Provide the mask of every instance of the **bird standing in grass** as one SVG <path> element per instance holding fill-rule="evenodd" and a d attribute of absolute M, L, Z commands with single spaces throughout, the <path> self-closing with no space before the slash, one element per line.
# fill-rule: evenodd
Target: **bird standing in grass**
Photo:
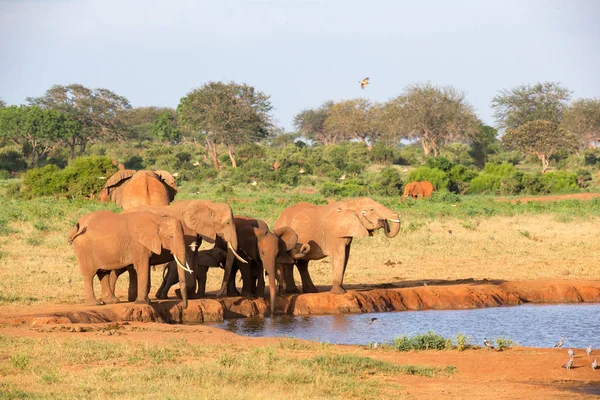
<path fill-rule="evenodd" d="M 594 360 L 591 365 L 592 369 L 594 370 L 598 368 L 598 364 L 597 359 L 594 359 Z"/>
<path fill-rule="evenodd" d="M 562 338 L 553 346 L 560 349 L 563 345 L 564 341 L 564 337 L 560 337 Z"/>
<path fill-rule="evenodd" d="M 570 370 L 573 364 L 573 359 L 572 358 L 570 359 L 561 367 L 568 369 L 566 370 Z"/>
<path fill-rule="evenodd" d="M 369 83 L 369 77 L 364 78 L 363 80 L 359 81 L 360 85 L 361 85 L 361 89 L 364 89 Z"/>
<path fill-rule="evenodd" d="M 495 348 L 491 342 L 486 339 L 488 338 L 484 338 L 484 344 L 487 348 L 491 349 L 495 349 Z"/>
<path fill-rule="evenodd" d="M 589 357 L 591 355 L 593 350 L 592 345 L 588 345 L 590 346 L 586 349 L 586 353 Z"/>
<path fill-rule="evenodd" d="M 574 351 L 571 349 L 569 349 L 568 352 L 569 357 L 572 359 L 574 358 Z"/>

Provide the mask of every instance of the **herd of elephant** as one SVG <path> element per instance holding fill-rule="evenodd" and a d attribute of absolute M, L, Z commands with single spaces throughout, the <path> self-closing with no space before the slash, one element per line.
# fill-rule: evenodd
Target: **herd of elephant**
<path fill-rule="evenodd" d="M 400 231 L 399 214 L 369 198 L 353 199 L 322 205 L 301 202 L 286 208 L 277 219 L 272 232 L 263 220 L 234 215 L 229 204 L 203 200 L 173 201 L 178 189 L 172 175 L 165 171 L 135 171 L 121 170 L 109 179 L 100 195 L 100 200 L 116 202 L 125 210 L 119 214 L 104 210 L 86 214 L 79 219 L 68 239 L 73 246 L 84 282 L 85 303 L 92 305 L 120 302 L 115 295 L 115 287 L 118 276 L 127 271 L 131 275 L 127 300 L 149 304 L 150 266 L 166 263 L 163 281 L 156 294 L 156 298 L 166 298 L 170 288 L 178 282 L 183 306 L 187 307 L 188 298 L 204 297 L 205 293 L 208 268 L 218 266 L 224 269 L 222 284 L 216 296 L 239 295 L 235 283 L 235 275 L 239 269 L 242 276 L 242 296 L 263 295 L 265 290 L 265 273 L 268 277 L 271 314 L 275 311 L 277 293 L 298 293 L 293 274 L 294 266 L 299 270 L 304 294 L 317 291 L 308 271 L 309 261 L 330 257 L 333 270 L 331 293 L 345 293 L 343 281 L 353 238 L 372 236 L 375 230 L 383 229 L 387 238 L 394 238 Z M 97 275 L 101 284 L 101 301 L 96 298 L 93 288 L 93 280 Z M 215 245 L 211 249 L 199 250 L 202 240 Z"/>

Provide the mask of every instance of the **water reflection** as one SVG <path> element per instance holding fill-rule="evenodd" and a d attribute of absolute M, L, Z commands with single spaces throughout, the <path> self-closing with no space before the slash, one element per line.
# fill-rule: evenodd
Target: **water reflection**
<path fill-rule="evenodd" d="M 432 330 L 443 336 L 453 338 L 459 333 L 472 337 L 472 342 L 481 344 L 484 337 L 507 337 L 524 346 L 545 347 L 552 347 L 561 336 L 566 337 L 564 347 L 588 347 L 591 343 L 594 348 L 600 348 L 600 335 L 597 321 L 600 314 L 600 304 L 577 304 L 573 305 L 528 305 L 468 310 L 443 310 L 411 311 L 369 314 L 341 314 L 322 316 L 277 316 L 273 318 L 253 318 L 230 320 L 215 325 L 239 334 L 250 336 L 271 336 L 294 337 L 332 343 L 351 344 L 363 344 L 376 341 L 380 343 L 393 340 L 394 336 L 411 335 Z M 369 323 L 374 316 L 378 319 L 371 324 Z"/>

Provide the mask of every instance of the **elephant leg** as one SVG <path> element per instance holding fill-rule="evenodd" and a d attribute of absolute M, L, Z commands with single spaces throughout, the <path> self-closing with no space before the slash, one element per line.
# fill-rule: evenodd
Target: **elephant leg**
<path fill-rule="evenodd" d="M 251 297 L 253 296 L 251 288 L 252 284 L 251 282 L 252 278 L 253 280 L 251 272 L 252 264 L 248 265 L 239 266 L 242 277 L 242 281 L 243 283 L 241 295 L 244 297 Z"/>
<path fill-rule="evenodd" d="M 157 293 L 156 297 L 159 298 L 164 299 L 168 298 L 168 292 L 172 286 L 179 282 L 177 270 L 178 267 L 174 261 L 172 261 L 167 264 L 167 271 L 162 284 Z"/>
<path fill-rule="evenodd" d="M 264 267 L 261 263 L 257 263 L 255 271 L 254 270 L 255 274 L 252 275 L 251 287 L 251 291 L 259 297 L 263 297 L 265 290 L 265 278 Z"/>
<path fill-rule="evenodd" d="M 208 267 L 197 265 L 197 269 L 196 276 L 197 286 L 196 297 L 205 297 L 206 295 L 206 287 Z"/>
<path fill-rule="evenodd" d="M 96 274 L 96 270 L 93 274 L 88 273 L 84 273 L 80 266 L 81 273 L 82 272 L 84 287 L 85 305 L 100 305 L 104 303 L 96 298 L 94 293 L 93 286 L 93 279 Z"/>
<path fill-rule="evenodd" d="M 227 288 L 229 285 L 229 281 L 232 275 L 233 266 L 235 259 L 235 257 L 229 248 L 227 251 L 227 256 L 224 270 L 224 274 L 222 284 L 219 290 L 216 295 L 217 297 L 221 297 L 225 296 L 227 292 Z M 233 277 L 235 277 L 235 273 L 233 273 Z"/>
<path fill-rule="evenodd" d="M 150 304 L 150 300 L 148 296 L 149 287 L 150 281 L 150 267 L 148 258 L 144 258 L 144 259 L 138 262 L 135 267 L 137 274 L 137 293 L 138 295 L 135 301 L 136 304 Z"/>
<path fill-rule="evenodd" d="M 157 291 L 155 295 L 157 299 L 166 299 L 167 297 L 168 291 L 170 287 L 168 289 L 167 286 L 168 276 L 170 271 L 171 265 L 172 264 L 168 263 L 164 266 L 163 275 L 163 279 L 161 285 Z"/>
<path fill-rule="evenodd" d="M 341 249 L 335 251 L 331 256 L 331 261 L 333 268 L 333 279 L 332 284 L 331 293 L 336 294 L 343 294 L 347 292 L 343 287 L 343 283 L 344 273 L 347 265 L 350 247 L 350 244 L 348 244 Z"/>
<path fill-rule="evenodd" d="M 318 291 L 312 280 L 308 271 L 308 265 L 309 261 L 303 260 L 297 260 L 297 266 L 298 270 L 301 276 L 303 291 L 303 293 L 317 293 Z"/>
<path fill-rule="evenodd" d="M 296 293 L 300 293 L 300 292 L 295 283 L 294 279 L 293 270 L 294 264 L 288 264 L 284 265 L 284 271 L 283 276 L 285 284 L 285 293 L 295 294 Z"/>
<path fill-rule="evenodd" d="M 129 302 L 132 302 L 136 300 L 138 296 L 138 275 L 136 270 L 134 266 L 130 265 L 127 269 L 129 273 L 128 299 Z"/>
<path fill-rule="evenodd" d="M 112 276 L 114 271 L 106 272 L 102 272 L 98 271 L 97 275 L 98 275 L 101 284 L 102 296 L 101 294 L 102 301 L 106 304 L 112 304 L 119 303 L 119 298 L 114 295 L 114 291 L 112 291 L 110 285 Z"/>

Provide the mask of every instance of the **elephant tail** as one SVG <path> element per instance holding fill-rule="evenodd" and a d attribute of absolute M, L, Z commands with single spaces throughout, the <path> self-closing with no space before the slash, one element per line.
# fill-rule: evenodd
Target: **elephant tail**
<path fill-rule="evenodd" d="M 75 226 L 71 232 L 68 237 L 68 243 L 72 245 L 73 241 L 76 237 L 85 233 L 87 229 L 86 227 L 81 227 L 79 223 L 78 221 Z"/>

